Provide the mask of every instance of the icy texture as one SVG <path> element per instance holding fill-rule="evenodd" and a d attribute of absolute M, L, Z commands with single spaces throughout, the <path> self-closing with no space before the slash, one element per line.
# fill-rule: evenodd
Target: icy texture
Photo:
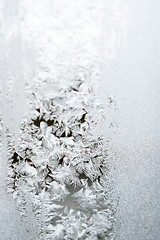
<path fill-rule="evenodd" d="M 8 133 L 10 132 L 16 141 L 22 118 L 26 113 L 26 101 L 24 87 L 25 82 L 24 69 L 24 57 L 22 43 L 19 29 L 18 18 L 18 1 L 0 1 L 0 67 L 0 135 L 0 206 L 0 239 L 7 240 L 31 240 L 36 238 L 36 231 L 33 220 L 30 224 L 30 216 L 25 221 L 21 218 L 19 213 L 16 208 L 16 204 L 12 197 L 7 194 L 6 189 L 7 167 L 7 145 L 6 147 Z"/>
<path fill-rule="evenodd" d="M 0 39 L 1 48 L 0 52 L 1 56 L 0 60 L 1 66 L 1 73 L 0 71 L 2 90 L 3 88 L 1 101 L 4 124 L 13 134 L 17 135 L 19 126 L 21 122 L 22 118 L 26 113 L 27 107 L 25 93 L 25 82 L 26 78 L 25 73 L 25 63 L 26 65 L 25 56 L 25 48 L 22 44 L 26 44 L 21 34 L 19 21 L 18 20 L 18 12 L 19 6 L 18 1 L 11 1 L 10 5 L 8 1 L 1 1 L 2 5 L 1 14 L 2 20 L 1 18 Z"/>
<path fill-rule="evenodd" d="M 17 15 L 12 24 L 12 30 L 8 37 L 10 44 L 15 42 L 14 48 L 8 47 L 14 51 L 13 56 L 17 55 L 11 62 L 18 77 L 10 80 L 9 84 L 4 87 L 4 96 L 6 95 L 10 86 L 14 86 L 18 83 L 19 90 L 16 89 L 17 93 L 16 97 L 10 95 L 8 99 L 12 100 L 13 126 L 10 126 L 10 119 L 6 122 L 8 115 L 4 114 L 8 156 L 8 177 L 7 188 L 17 202 L 17 206 L 21 214 L 27 222 L 30 218 L 30 231 L 35 235 L 37 229 L 37 239 L 67 239 L 113 239 L 115 219 L 116 202 L 110 180 L 110 175 L 106 150 L 103 144 L 103 139 L 100 133 L 95 134 L 95 126 L 102 117 L 103 111 L 96 95 L 97 84 L 101 76 L 100 42 L 104 3 L 103 1 L 67 1 L 61 0 L 51 1 L 47 0 L 37 1 L 24 0 L 22 1 L 13 1 L 14 11 L 13 16 Z M 27 102 L 29 110 L 21 112 L 19 120 L 15 121 L 16 115 L 19 115 L 18 104 L 24 102 L 23 95 L 27 92 Z M 12 76 L 12 72 L 6 75 L 6 62 L 3 71 L 5 78 Z M 18 41 L 23 43 L 23 53 Z M 8 45 L 7 40 L 4 44 L 6 50 Z M 10 91 L 15 94 L 15 86 Z M 4 50 L 3 55 L 8 59 Z M 19 65 L 23 60 L 23 65 Z M 19 78 L 24 78 L 21 82 Z M 13 54 L 8 52 L 9 56 Z M 5 6 L 9 3 L 6 1 Z"/>
<path fill-rule="evenodd" d="M 91 132 L 95 121 L 92 116 L 96 113 L 96 109 L 101 107 L 96 102 L 89 91 L 87 84 L 79 84 L 80 80 L 69 84 L 67 88 L 60 87 L 58 91 L 53 93 L 51 97 L 40 98 L 39 93 L 32 101 L 34 108 L 31 113 L 30 117 L 24 121 L 21 127 L 21 132 L 19 137 L 18 148 L 14 149 L 11 143 L 9 163 L 10 167 L 9 175 L 11 180 L 9 180 L 9 190 L 12 191 L 19 204 L 20 211 L 25 215 L 27 206 L 25 202 L 26 197 L 29 197 L 34 212 L 40 226 L 40 232 L 39 239 L 51 239 L 55 236 L 55 239 L 89 239 L 98 237 L 102 239 L 112 239 L 114 228 L 114 216 L 115 204 L 112 200 L 112 189 L 110 185 L 108 176 L 109 172 L 107 161 L 107 157 L 100 138 L 96 139 Z M 58 98 L 57 93 L 61 93 Z M 56 84 L 57 89 L 59 84 Z"/>

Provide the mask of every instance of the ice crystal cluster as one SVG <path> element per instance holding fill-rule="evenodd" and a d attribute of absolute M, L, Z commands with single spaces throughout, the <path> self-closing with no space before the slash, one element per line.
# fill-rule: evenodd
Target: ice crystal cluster
<path fill-rule="evenodd" d="M 111 198 L 111 189 L 109 185 L 108 175 L 109 171 L 107 161 L 107 154 L 103 146 L 103 140 L 99 137 L 95 137 L 92 133 L 94 126 L 96 123 L 95 114 L 101 112 L 101 107 L 85 80 L 78 78 L 66 85 L 56 84 L 55 89 L 52 85 L 53 93 L 42 97 L 39 92 L 33 92 L 31 96 L 32 100 L 32 105 L 30 115 L 25 119 L 21 125 L 18 146 L 15 150 L 14 143 L 10 141 L 9 174 L 9 182 L 8 187 L 18 202 L 19 208 L 23 215 L 26 216 L 27 204 L 30 204 L 30 211 L 33 211 L 39 226 L 39 239 L 112 239 L 114 220 L 114 210 Z"/>
<path fill-rule="evenodd" d="M 22 0 L 20 6 L 18 21 L 19 25 L 19 36 L 31 42 L 24 51 L 24 73 L 29 110 L 20 125 L 16 139 L 10 131 L 7 132 L 8 152 L 8 192 L 12 193 L 21 214 L 37 229 L 37 240 L 81 240 L 100 239 L 109 240 L 113 239 L 115 215 L 115 203 L 110 182 L 109 171 L 107 160 L 107 152 L 104 146 L 102 137 L 95 133 L 94 128 L 102 114 L 102 108 L 96 95 L 97 82 L 101 76 L 100 61 L 100 49 L 98 45 L 101 32 L 103 1 L 89 0 L 72 0 L 68 2 L 64 0 L 51 1 L 47 0 L 38 1 Z"/>

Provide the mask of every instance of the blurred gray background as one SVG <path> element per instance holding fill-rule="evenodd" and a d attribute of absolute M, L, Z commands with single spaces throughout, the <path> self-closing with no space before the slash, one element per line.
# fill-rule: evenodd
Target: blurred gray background
<path fill-rule="evenodd" d="M 160 11 L 160 2 L 157 0 L 142 0 L 138 1 L 134 0 L 106 1 L 106 14 L 103 39 L 105 48 L 104 53 L 103 79 L 100 88 L 104 105 L 107 103 L 109 95 L 112 95 L 116 102 L 117 109 L 110 111 L 106 110 L 106 119 L 104 125 L 106 140 L 108 137 L 110 124 L 118 126 L 109 145 L 109 157 L 113 170 L 113 180 L 120 198 L 117 222 L 117 233 L 116 240 L 156 240 L 160 239 L 160 19 L 159 15 Z"/>

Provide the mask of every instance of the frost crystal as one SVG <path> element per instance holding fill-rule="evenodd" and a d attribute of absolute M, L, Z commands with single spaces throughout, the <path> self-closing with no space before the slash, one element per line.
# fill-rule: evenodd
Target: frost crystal
<path fill-rule="evenodd" d="M 32 211 L 38 227 L 38 240 L 44 240 L 95 239 L 113 239 L 114 227 L 114 218 L 115 208 L 113 198 L 113 191 L 110 184 L 109 169 L 107 158 L 107 152 L 103 144 L 103 137 L 94 135 L 94 128 L 102 114 L 102 108 L 95 94 L 96 85 L 100 75 L 100 64 L 99 51 L 97 45 L 101 21 L 102 1 L 70 1 L 74 4 L 66 4 L 66 1 L 45 1 L 40 2 L 24 1 L 21 6 L 25 13 L 21 23 L 21 30 L 24 36 L 35 38 L 35 48 L 38 53 L 37 60 L 37 71 L 31 82 L 28 78 L 27 84 L 28 102 L 30 109 L 28 114 L 23 120 L 20 126 L 18 138 L 14 139 L 14 135 L 8 135 L 9 168 L 8 173 L 8 191 L 12 193 L 17 202 L 19 211 L 26 218 Z M 47 4 L 51 4 L 51 9 L 49 9 Z"/>
<path fill-rule="evenodd" d="M 103 142 L 100 137 L 96 138 L 92 133 L 93 128 L 96 123 L 92 118 L 96 114 L 94 98 L 90 92 L 90 103 L 83 90 L 83 84 L 77 87 L 77 91 L 72 90 L 69 85 L 63 89 L 63 95 L 60 97 L 49 97 L 43 98 L 39 101 L 40 94 L 34 94 L 34 99 L 32 99 L 33 106 L 37 106 L 32 111 L 28 118 L 24 120 L 21 126 L 18 145 L 19 147 L 10 151 L 9 165 L 10 165 L 10 174 L 9 189 L 14 192 L 15 198 L 20 199 L 19 205 L 19 209 L 23 208 L 24 216 L 26 211 L 25 198 L 31 199 L 33 210 L 43 231 L 40 240 L 45 235 L 45 239 L 61 239 L 90 239 L 91 237 L 97 239 L 112 239 L 113 229 L 113 213 L 112 204 L 110 200 L 112 193 L 108 183 L 108 176 L 109 171 L 107 161 L 107 154 L 103 146 Z M 86 80 L 85 89 L 89 89 Z"/>

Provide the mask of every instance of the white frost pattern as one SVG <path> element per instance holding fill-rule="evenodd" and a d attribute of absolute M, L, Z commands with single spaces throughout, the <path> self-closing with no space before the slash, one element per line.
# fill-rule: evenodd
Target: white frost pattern
<path fill-rule="evenodd" d="M 25 79 L 26 83 L 26 90 L 28 95 L 29 113 L 21 123 L 18 138 L 14 139 L 13 134 L 8 134 L 9 167 L 8 172 L 8 191 L 12 193 L 17 202 L 19 210 L 25 218 L 30 218 L 38 226 L 37 239 L 55 239 L 60 240 L 81 239 L 113 239 L 116 203 L 110 182 L 109 169 L 107 162 L 107 152 L 103 145 L 103 140 L 101 136 L 96 137 L 93 133 L 94 127 L 103 114 L 103 110 L 95 94 L 97 83 L 101 75 L 100 41 L 104 2 L 95 0 L 77 1 L 72 0 L 68 2 L 63 0 L 49 1 L 38 1 L 22 0 L 19 7 L 19 18 L 20 34 L 30 42 L 35 41 L 27 56 L 30 63 L 35 56 L 37 64 L 34 64 L 36 73 L 33 80 L 31 73 L 29 78 Z M 34 211 L 34 216 L 30 213 Z"/>

